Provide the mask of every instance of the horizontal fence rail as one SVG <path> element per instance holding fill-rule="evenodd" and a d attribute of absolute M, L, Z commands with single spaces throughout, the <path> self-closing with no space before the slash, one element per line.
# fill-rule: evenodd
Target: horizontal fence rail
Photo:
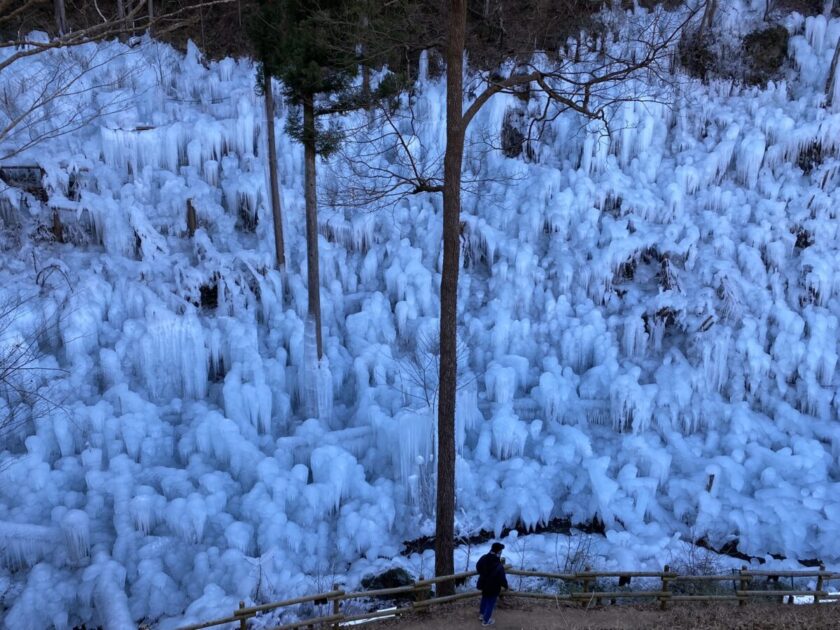
<path fill-rule="evenodd" d="M 751 571 L 746 568 L 726 574 L 712 575 L 682 575 L 674 572 L 666 565 L 662 572 L 596 571 L 587 570 L 573 573 L 557 573 L 507 568 L 508 577 L 535 578 L 567 586 L 565 591 L 548 592 L 551 587 L 543 585 L 542 591 L 506 591 L 505 597 L 566 601 L 587 607 L 609 600 L 614 605 L 618 599 L 658 600 L 661 609 L 665 610 L 670 603 L 721 601 L 736 602 L 743 607 L 750 599 L 763 600 L 770 598 L 782 602 L 786 597 L 791 604 L 794 597 L 811 596 L 816 603 L 840 600 L 840 594 L 826 591 L 826 582 L 840 581 L 840 573 L 826 571 L 822 564 L 818 570 L 792 571 Z M 445 582 L 463 582 L 477 575 L 474 570 L 450 575 L 418 580 L 405 586 L 364 591 L 344 592 L 335 584 L 332 591 L 253 606 L 240 605 L 230 616 L 183 627 L 178 630 L 199 630 L 227 624 L 238 624 L 238 630 L 247 630 L 251 619 L 259 615 L 302 604 L 327 605 L 329 613 L 276 626 L 270 630 L 287 630 L 328 625 L 335 630 L 345 623 L 397 617 L 428 609 L 434 606 L 480 596 L 480 592 L 472 589 L 448 596 L 434 597 L 431 588 Z M 387 609 L 351 614 L 346 603 L 356 599 L 386 598 L 405 600 L 405 605 Z M 680 585 L 694 586 L 731 582 L 731 589 L 726 593 L 682 593 Z M 659 582 L 655 587 L 644 590 L 631 590 L 630 585 L 633 578 Z M 816 578 L 816 588 L 812 590 L 793 588 L 793 579 Z M 602 590 L 597 580 L 617 580 L 620 590 Z M 790 578 L 791 589 L 778 588 L 780 578 Z M 756 582 L 773 587 L 765 590 L 750 587 Z"/>

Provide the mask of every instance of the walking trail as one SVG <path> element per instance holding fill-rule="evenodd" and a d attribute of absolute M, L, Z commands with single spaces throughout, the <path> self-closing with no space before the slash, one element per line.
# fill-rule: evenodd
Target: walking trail
<path fill-rule="evenodd" d="M 753 604 L 740 608 L 735 604 L 717 603 L 681 605 L 661 612 L 656 605 L 639 606 L 629 605 L 603 606 L 587 610 L 564 603 L 539 603 L 512 598 L 507 601 L 502 600 L 495 613 L 495 625 L 491 626 L 497 630 L 537 630 L 560 629 L 567 630 L 692 629 L 783 630 L 840 629 L 840 604 L 803 605 Z M 377 628 L 407 630 L 481 628 L 477 601 L 443 606 L 399 620 L 392 620 L 377 624 Z"/>

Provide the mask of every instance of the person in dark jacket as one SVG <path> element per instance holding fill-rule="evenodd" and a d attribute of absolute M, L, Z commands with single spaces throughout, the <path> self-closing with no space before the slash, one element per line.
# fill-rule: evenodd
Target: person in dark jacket
<path fill-rule="evenodd" d="M 502 588 L 508 588 L 504 566 L 500 556 L 505 545 L 496 542 L 491 545 L 490 552 L 482 556 L 477 562 L 476 569 L 479 575 L 477 585 L 482 594 L 480 606 L 480 614 L 483 627 L 494 624 L 492 616 L 496 603 Z"/>

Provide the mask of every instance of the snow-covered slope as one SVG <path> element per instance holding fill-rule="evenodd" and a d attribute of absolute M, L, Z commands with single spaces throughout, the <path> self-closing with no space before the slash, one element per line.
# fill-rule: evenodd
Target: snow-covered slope
<path fill-rule="evenodd" d="M 7 627 L 39 628 L 97 621 L 116 628 L 135 621 L 196 619 L 230 611 L 239 599 L 262 600 L 323 589 L 352 566 L 398 555 L 403 540 L 430 533 L 434 426 L 422 373 L 433 363 L 441 250 L 440 199 L 416 195 L 378 212 L 331 210 L 328 196 L 344 167 L 337 160 L 323 167 L 321 265 L 326 365 L 313 370 L 307 331 L 301 149 L 282 134 L 278 138 L 289 265 L 285 279 L 272 270 L 273 234 L 266 199 L 264 128 L 250 61 L 203 63 L 194 47 L 184 56 L 147 40 L 132 50 L 115 42 L 64 53 L 112 60 L 84 80 L 103 82 L 95 97 L 119 104 L 94 122 L 15 158 L 41 164 L 69 243 L 51 243 L 37 224 L 50 224 L 53 211 L 14 189 L 2 192 L 1 303 L 18 305 L 1 326 L 3 348 L 37 338 L 40 350 L 24 375 L 45 400 L 28 399 L 18 412 L 34 407 L 35 422 L 7 435 L 0 458 L 0 595 Z M 531 161 L 507 158 L 477 141 L 497 134 L 516 97 L 495 97 L 474 121 L 466 171 L 460 313 L 463 376 L 458 405 L 458 526 L 463 533 L 566 516 L 579 523 L 598 517 L 628 545 L 660 545 L 676 534 L 722 544 L 737 538 L 741 552 L 840 561 L 840 437 L 838 384 L 840 112 L 820 106 L 840 20 L 792 17 L 788 78 L 762 89 L 685 81 L 671 106 L 627 102 L 616 115 L 623 123 L 610 139 L 566 113 L 546 128 Z M 442 149 L 443 85 L 426 79 L 415 92 L 416 142 L 433 157 Z M 317 420 L 305 412 L 314 378 L 320 385 Z M 188 198 L 196 209 L 199 230 L 190 239 L 185 219 Z M 13 66 L 17 73 L 40 72 L 43 55 Z"/>

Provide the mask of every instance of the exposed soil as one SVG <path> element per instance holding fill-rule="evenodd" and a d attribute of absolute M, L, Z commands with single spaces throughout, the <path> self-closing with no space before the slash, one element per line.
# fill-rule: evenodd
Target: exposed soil
<path fill-rule="evenodd" d="M 659 611 L 656 605 L 640 606 L 627 605 L 603 606 L 586 609 L 563 602 L 555 604 L 529 601 L 511 597 L 500 601 L 495 613 L 495 630 L 545 630 L 559 628 L 568 630 L 669 629 L 718 629 L 755 630 L 762 629 L 795 630 L 840 628 L 840 604 L 794 605 L 752 603 L 740 608 L 736 603 L 721 603 L 674 605 L 668 611 Z M 393 620 L 377 624 L 376 628 L 392 628 L 402 630 L 419 630 L 449 628 L 480 628 L 477 600 L 438 607 L 426 613 L 417 613 L 400 620 Z"/>

